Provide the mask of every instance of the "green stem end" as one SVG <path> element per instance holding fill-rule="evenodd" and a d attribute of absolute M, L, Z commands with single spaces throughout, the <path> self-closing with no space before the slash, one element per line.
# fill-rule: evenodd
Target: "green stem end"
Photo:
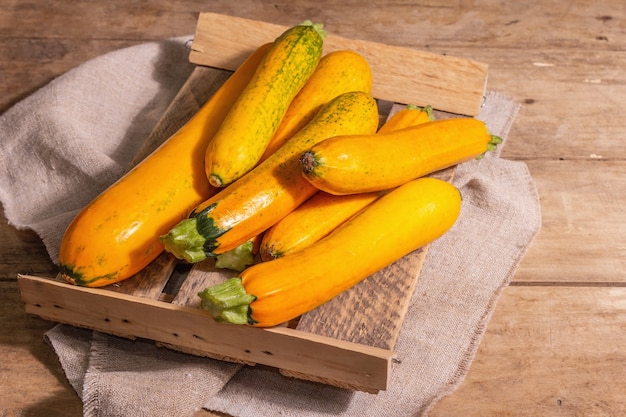
<path fill-rule="evenodd" d="M 434 121 L 435 119 L 434 115 L 433 114 L 433 109 L 431 105 L 429 105 L 422 107 L 421 107 L 411 103 L 407 105 L 407 109 L 423 111 L 426 112 L 430 121 Z"/>
<path fill-rule="evenodd" d="M 167 234 L 160 236 L 161 243 L 165 246 L 165 250 L 171 253 L 179 259 L 183 259 L 191 263 L 197 263 L 207 258 L 207 254 L 204 250 L 204 246 L 206 239 L 198 232 L 197 225 L 197 219 L 193 216 L 192 218 L 184 219 L 171 229 Z"/>
<path fill-rule="evenodd" d="M 251 316 L 251 311 L 250 304 L 257 298 L 247 293 L 240 277 L 233 277 L 219 284 L 209 287 L 198 293 L 198 295 L 201 299 L 201 308 L 210 312 L 216 321 L 244 325 L 251 325 L 255 323 Z"/>
<path fill-rule="evenodd" d="M 216 256 L 216 268 L 225 269 L 230 269 L 239 272 L 243 271 L 247 267 L 254 263 L 254 253 L 253 255 L 254 246 L 253 242 L 249 240 L 236 248 Z"/>
<path fill-rule="evenodd" d="M 475 158 L 477 159 L 481 159 L 485 156 L 487 152 L 496 150 L 498 145 L 502 143 L 503 141 L 501 137 L 495 135 L 491 135 L 491 138 L 487 145 L 487 150 L 483 153 Z"/>
<path fill-rule="evenodd" d="M 314 23 L 310 20 L 305 20 L 305 21 L 299 24 L 299 26 L 310 26 L 314 28 L 318 34 L 324 40 L 327 34 L 327 31 L 322 28 L 324 27 L 322 23 Z"/>

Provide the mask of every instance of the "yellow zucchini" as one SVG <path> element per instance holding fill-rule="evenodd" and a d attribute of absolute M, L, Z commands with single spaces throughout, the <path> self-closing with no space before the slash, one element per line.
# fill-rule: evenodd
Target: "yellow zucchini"
<path fill-rule="evenodd" d="M 378 112 L 376 102 L 369 94 L 361 92 L 352 92 L 343 94 L 332 100 L 320 110 L 310 123 L 301 130 L 266 160 L 240 179 L 196 207 L 189 218 L 180 222 L 161 238 L 167 250 L 180 259 L 196 262 L 231 250 L 263 232 L 289 213 L 317 191 L 301 174 L 298 158 L 303 151 L 314 144 L 334 136 L 370 133 L 375 132 L 378 122 Z"/>
<path fill-rule="evenodd" d="M 378 131 L 379 134 L 401 129 L 407 127 L 419 125 L 434 120 L 434 117 L 432 113 L 433 110 L 431 106 L 420 107 L 412 104 L 411 103 L 388 118 Z"/>
<path fill-rule="evenodd" d="M 319 189 L 334 194 L 347 194 L 385 190 L 398 186 L 408 181 L 480 156 L 501 142 L 500 138 L 491 135 L 482 121 L 471 118 L 453 118 L 434 121 L 382 134 L 370 135 L 337 136 L 315 145 L 301 155 L 300 159 L 303 173 L 309 182 Z"/>
<path fill-rule="evenodd" d="M 158 237 L 189 214 L 190 209 L 214 193 L 215 189 L 210 186 L 204 172 L 204 159 L 205 149 L 234 101 L 252 77 L 257 66 L 269 48 L 269 44 L 258 48 L 226 81 L 189 121 L 150 155 L 81 210 L 68 227 L 61 241 L 59 259 L 61 276 L 67 281 L 77 285 L 95 287 L 108 285 L 128 278 L 145 267 L 164 250 Z"/>
<path fill-rule="evenodd" d="M 260 327 L 270 327 L 289 321 L 317 307 L 403 256 L 440 237 L 457 221 L 461 206 L 460 192 L 451 184 L 441 180 L 430 178 L 421 178 L 407 183 L 384 195 L 323 239 L 301 250 L 270 261 L 258 263 L 246 269 L 237 276 L 199 292 L 202 307 L 212 312 L 216 320 Z"/>
<path fill-rule="evenodd" d="M 259 250 L 261 259 L 265 261 L 289 254 L 310 245 L 324 237 L 365 207 L 380 197 L 381 192 L 361 193 L 346 195 L 333 195 L 322 191 L 317 193 L 277 223 L 264 233 Z M 424 123 L 433 120 L 431 107 L 422 108 L 412 105 L 408 105 L 389 117 L 377 133 L 384 133 Z"/>
<path fill-rule="evenodd" d="M 266 261 L 286 255 L 306 247 L 324 237 L 337 227 L 378 198 L 381 194 L 377 192 L 337 196 L 323 192 L 318 192 L 264 233 L 261 243 L 260 250 L 261 260 Z"/>
<path fill-rule="evenodd" d="M 371 71 L 368 62 L 359 54 L 350 50 L 337 50 L 323 56 L 314 72 L 290 104 L 282 120 L 267 147 L 261 159 L 264 160 L 277 150 L 281 145 L 309 122 L 321 108 L 325 104 L 336 97 L 346 92 L 359 91 L 371 93 L 372 81 Z"/>
<path fill-rule="evenodd" d="M 323 33 L 318 25 L 307 23 L 291 27 L 277 38 L 259 66 L 255 74 L 232 107 L 207 150 L 205 161 L 206 174 L 210 184 L 216 187 L 224 187 L 242 176 L 255 166 L 260 159 L 292 100 L 314 71 L 321 57 L 323 44 Z"/>

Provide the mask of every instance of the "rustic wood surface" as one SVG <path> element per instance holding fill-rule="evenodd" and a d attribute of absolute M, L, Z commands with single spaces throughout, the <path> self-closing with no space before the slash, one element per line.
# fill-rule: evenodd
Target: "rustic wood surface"
<path fill-rule="evenodd" d="M 522 106 L 501 157 L 525 161 L 535 178 L 542 201 L 543 227 L 495 310 L 470 371 L 458 390 L 438 403 L 430 416 L 617 416 L 626 415 L 626 332 L 626 226 L 622 214 L 626 201 L 625 120 L 622 108 L 626 100 L 626 8 L 622 0 L 561 2 L 557 0 L 499 1 L 381 1 L 376 3 L 285 0 L 266 2 L 247 0 L 202 2 L 188 1 L 30 2 L 18 0 L 0 0 L 0 113 L 65 71 L 106 52 L 147 41 L 193 33 L 201 11 L 216 12 L 286 25 L 306 19 L 322 22 L 335 35 L 374 41 L 472 59 L 489 64 L 488 88 L 507 93 Z M 67 382 L 55 356 L 41 336 L 54 324 L 24 313 L 16 281 L 17 273 L 54 276 L 57 271 L 35 233 L 14 229 L 2 218 L 0 225 L 0 413 L 6 416 L 80 416 L 82 404 Z"/>
<path fill-rule="evenodd" d="M 488 65 L 474 60 L 364 40 L 341 37 L 329 31 L 324 38 L 324 53 L 346 49 L 356 51 L 366 59 L 372 72 L 372 95 L 379 99 L 402 103 L 411 103 L 422 106 L 430 105 L 440 110 L 474 116 L 479 112 L 486 88 Z M 268 42 L 274 39 L 286 30 L 288 26 L 214 13 L 200 13 L 195 31 L 189 59 L 195 64 L 235 70 L 242 62 L 245 56 L 242 52 L 250 53 L 261 43 Z"/>

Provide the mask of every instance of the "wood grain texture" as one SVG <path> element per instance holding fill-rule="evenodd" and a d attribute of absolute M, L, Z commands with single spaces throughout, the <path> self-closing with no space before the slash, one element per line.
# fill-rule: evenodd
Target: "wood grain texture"
<path fill-rule="evenodd" d="M 304 315 L 300 320 L 297 328 L 302 331 L 387 349 L 394 349 L 405 315 L 427 252 L 427 246 L 411 253 L 362 281 L 349 290 L 345 291 L 314 310 Z"/>
<path fill-rule="evenodd" d="M 626 392 L 623 381 L 626 370 L 626 353 L 623 348 L 623 327 L 626 320 L 626 288 L 543 287 L 513 286 L 506 289 L 491 320 L 489 327 L 466 379 L 452 396 L 443 399 L 429 415 L 433 417 L 464 416 L 468 417 L 497 416 L 548 416 L 559 417 L 582 416 L 620 416 L 626 414 Z"/>
<path fill-rule="evenodd" d="M 521 2 L 429 0 L 413 2 L 387 0 L 378 2 L 309 0 L 279 0 L 272 2 L 218 0 L 200 3 L 192 0 L 139 2 L 135 0 L 100 2 L 81 0 L 69 2 L 32 2 L 21 0 L 0 0 L 0 113 L 65 71 L 104 53 L 143 42 L 193 34 L 199 12 L 217 12 L 286 26 L 305 19 L 322 22 L 331 34 L 472 59 L 489 64 L 488 88 L 505 93 L 522 106 L 501 156 L 527 162 L 539 188 L 545 223 L 513 281 L 526 285 L 518 296 L 508 296 L 519 287 L 508 287 L 498 305 L 473 367 L 459 390 L 443 400 L 430 414 L 439 416 L 474 415 L 526 416 L 533 415 L 624 416 L 623 352 L 604 350 L 601 356 L 593 353 L 603 340 L 626 345 L 626 336 L 613 291 L 622 291 L 626 279 L 620 250 L 626 247 L 626 236 L 615 222 L 626 203 L 626 195 L 609 192 L 623 184 L 626 118 L 618 117 L 626 100 L 625 75 L 626 11 L 622 0 L 580 1 L 532 0 Z M 53 277 L 57 273 L 38 237 L 30 231 L 14 229 L 0 214 L 0 335 L 0 356 L 11 355 L 12 360 L 3 362 L 0 384 L 0 414 L 8 416 L 81 415 L 81 402 L 65 379 L 54 356 L 42 340 L 42 334 L 52 323 L 24 313 L 17 286 L 17 272 Z M 570 314 L 556 315 L 560 342 L 550 344 L 539 316 L 531 315 L 533 307 L 552 304 Z M 591 179 L 598 188 L 600 198 L 593 202 Z M 584 299 L 603 305 L 603 309 L 585 307 Z M 199 410 L 198 415 L 215 417 L 219 415 Z M 566 195 L 570 204 L 561 204 L 559 195 Z M 505 331 L 499 323 L 509 320 Z"/>
<path fill-rule="evenodd" d="M 298 322 L 297 329 L 310 333 L 387 349 L 394 349 L 412 296 L 428 251 L 429 244 L 414 251 L 374 274 L 315 309 L 303 315 Z M 453 180 L 455 169 L 452 167 L 429 175 L 445 181 Z M 397 105 L 390 112 L 397 111 Z"/>
<path fill-rule="evenodd" d="M 626 162 L 622 160 L 605 161 L 593 160 L 567 160 L 561 161 L 529 160 L 528 164 L 541 196 L 543 216 L 542 229 L 523 260 L 516 276 L 516 281 L 522 283 L 532 283 L 576 285 L 610 285 L 623 287 L 626 283 L 626 223 L 624 219 L 624 197 L 626 193 Z"/>
<path fill-rule="evenodd" d="M 487 79 L 488 66 L 481 62 L 390 45 L 357 39 L 350 39 L 329 33 L 324 37 L 324 52 L 348 49 L 356 51 L 366 59 L 371 67 L 373 82 L 372 93 L 375 98 L 406 104 L 410 103 L 422 106 L 431 105 L 437 109 L 459 114 L 477 115 L 484 98 Z M 287 27 L 259 21 L 212 13 L 200 13 L 189 60 L 196 64 L 234 70 L 240 65 L 244 58 L 261 43 L 271 42 L 288 28 Z"/>
<path fill-rule="evenodd" d="M 176 260 L 171 254 L 163 252 L 153 261 L 143 269 L 128 279 L 103 287 L 106 290 L 153 299 L 159 299 L 168 283 L 176 264 Z"/>
<path fill-rule="evenodd" d="M 56 324 L 31 315 L 26 315 L 21 304 L 20 294 L 14 282 L 0 281 L 0 328 L 0 355 L 2 359 L 0 385 L 0 415 L 13 417 L 26 415 L 59 417 L 71 415 L 82 415 L 82 405 L 66 379 L 55 354 L 46 343 L 42 334 Z"/>
<path fill-rule="evenodd" d="M 369 392 L 375 392 L 386 389 L 391 369 L 392 351 L 353 343 L 345 342 L 281 327 L 265 329 L 217 323 L 208 312 L 198 309 L 115 292 L 76 286 L 44 278 L 20 275 L 18 281 L 26 312 L 53 321 L 90 329 L 127 338 L 143 338 L 178 347 L 183 351 L 201 353 L 209 357 L 226 358 L 245 363 L 259 363 L 330 381 L 339 381 Z"/>

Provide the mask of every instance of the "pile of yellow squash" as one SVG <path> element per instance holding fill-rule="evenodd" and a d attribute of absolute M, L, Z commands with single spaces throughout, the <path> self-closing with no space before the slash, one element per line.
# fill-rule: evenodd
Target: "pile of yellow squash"
<path fill-rule="evenodd" d="M 193 118 L 149 156 L 87 205 L 67 228 L 60 247 L 59 261 L 62 278 L 76 285 L 100 287 L 124 280 L 139 272 L 165 250 L 190 263 L 216 257 L 218 267 L 234 269 L 238 275 L 200 293 L 202 304 L 219 321 L 263 327 L 278 325 L 311 310 L 403 256 L 443 235 L 458 220 L 461 204 L 460 192 L 449 183 L 426 175 L 480 156 L 500 143 L 478 119 L 462 117 L 434 121 L 431 109 L 409 105 L 379 126 L 378 104 L 371 94 L 372 77 L 368 62 L 359 54 L 348 49 L 322 54 L 325 33 L 321 26 L 308 21 L 284 31 L 274 42 L 259 46 L 202 107 Z"/>

